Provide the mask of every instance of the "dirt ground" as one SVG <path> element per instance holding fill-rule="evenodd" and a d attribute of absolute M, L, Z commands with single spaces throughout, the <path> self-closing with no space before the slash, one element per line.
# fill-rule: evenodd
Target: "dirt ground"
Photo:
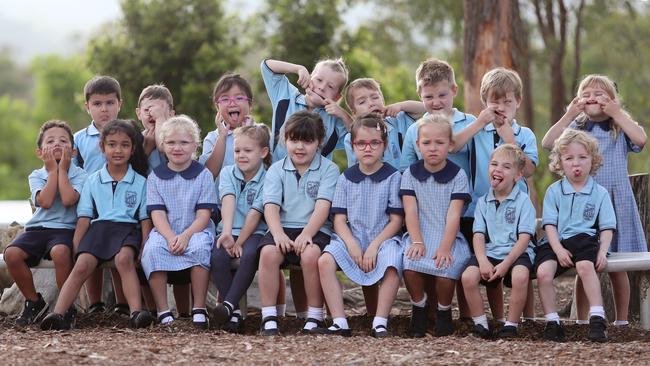
<path fill-rule="evenodd" d="M 422 339 L 405 338 L 409 312 L 398 308 L 388 324 L 394 337 L 378 340 L 368 336 L 372 318 L 356 314 L 350 318 L 353 338 L 295 335 L 303 323 L 290 316 L 281 321 L 283 336 L 270 339 L 257 336 L 260 318 L 258 312 L 252 310 L 245 321 L 245 335 L 233 335 L 217 330 L 202 331 L 194 329 L 189 320 L 178 320 L 173 327 L 156 326 L 145 330 L 132 330 L 127 328 L 127 319 L 114 315 L 81 315 L 75 330 L 68 332 L 40 331 L 37 326 L 20 329 L 13 327 L 14 317 L 0 316 L 0 364 L 15 365 L 27 365 L 114 364 L 118 365 L 181 364 L 324 364 L 354 365 L 377 364 L 488 364 L 650 364 L 650 354 L 645 349 L 650 346 L 650 332 L 635 327 L 609 328 L 610 342 L 603 344 L 596 344 L 586 341 L 587 327 L 570 324 L 566 326 L 568 342 L 561 344 L 543 341 L 540 336 L 544 323 L 531 321 L 523 323 L 520 329 L 520 339 L 510 341 L 478 339 L 470 335 L 471 323 L 455 321 L 457 332 L 451 337 L 437 338 L 430 335 Z M 559 285 L 558 298 L 560 305 L 568 300 L 570 291 L 570 280 Z M 359 313 L 361 309 L 352 309 L 351 314 Z"/>

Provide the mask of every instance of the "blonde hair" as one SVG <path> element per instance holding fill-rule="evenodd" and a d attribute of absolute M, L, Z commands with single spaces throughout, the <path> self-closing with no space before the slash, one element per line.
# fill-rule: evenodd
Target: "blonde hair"
<path fill-rule="evenodd" d="M 197 123 L 192 119 L 186 115 L 179 115 L 172 117 L 163 123 L 159 131 L 159 145 L 162 151 L 164 147 L 164 141 L 172 134 L 176 132 L 186 133 L 191 137 L 194 143 L 196 143 L 197 149 L 200 143 L 200 129 Z"/>
<path fill-rule="evenodd" d="M 564 172 L 561 163 L 561 158 L 562 154 L 570 143 L 575 143 L 579 144 L 586 148 L 588 154 L 592 157 L 592 164 L 590 172 L 590 175 L 595 175 L 597 171 L 602 165 L 603 159 L 598 147 L 598 141 L 586 132 L 573 129 L 566 129 L 555 142 L 549 158 L 549 170 L 557 175 L 564 176 Z"/>
<path fill-rule="evenodd" d="M 269 150 L 266 156 L 263 160 L 263 163 L 267 169 L 272 163 L 272 158 L 270 150 L 270 133 L 269 128 L 265 125 L 260 123 L 256 123 L 248 126 L 243 126 L 235 129 L 233 132 L 234 138 L 236 139 L 241 136 L 246 136 L 250 138 L 255 141 L 262 148 L 268 148 Z"/>
<path fill-rule="evenodd" d="M 611 79 L 604 75 L 594 74 L 586 75 L 578 86 L 577 97 L 580 97 L 586 87 L 594 87 L 599 88 L 605 91 L 611 99 L 620 105 L 622 102 L 620 95 L 618 93 L 616 85 Z M 588 116 L 583 111 L 576 119 L 577 128 L 584 129 L 588 120 L 589 120 Z M 615 140 L 620 132 L 620 127 L 610 120 L 612 140 Z M 628 113 L 625 110 L 624 113 Z"/>
<path fill-rule="evenodd" d="M 447 129 L 448 129 L 450 141 L 453 141 L 453 135 L 452 122 L 449 116 L 443 113 L 435 113 L 424 116 L 417 121 L 417 137 L 419 141 L 421 128 L 425 125 L 431 124 L 434 125 L 439 125 Z"/>
<path fill-rule="evenodd" d="M 346 90 L 345 102 L 349 109 L 353 112 L 355 112 L 354 103 L 354 92 L 359 89 L 365 88 L 366 89 L 377 91 L 383 100 L 383 94 L 381 90 L 380 84 L 375 80 L 371 78 L 360 78 L 356 79 L 349 84 Z"/>
<path fill-rule="evenodd" d="M 448 82 L 450 87 L 456 85 L 454 71 L 450 64 L 445 61 L 433 58 L 430 58 L 421 63 L 418 67 L 415 74 L 418 95 L 420 92 L 422 87 L 434 85 L 439 82 L 444 81 Z"/>
<path fill-rule="evenodd" d="M 348 81 L 349 73 L 348 69 L 342 57 L 340 57 L 336 59 L 326 59 L 318 61 L 315 65 L 312 72 L 316 70 L 320 67 L 327 67 L 333 71 L 341 74 L 344 78 L 343 82 L 339 88 L 338 93 L 342 92 Z"/>
<path fill-rule="evenodd" d="M 523 171 L 526 161 L 526 155 L 518 145 L 509 143 L 498 146 L 491 154 L 491 160 L 495 156 L 499 154 L 503 154 L 509 156 L 513 161 L 515 166 L 519 172 Z"/>
<path fill-rule="evenodd" d="M 513 92 L 516 99 L 521 100 L 522 96 L 522 83 L 521 79 L 516 71 L 502 67 L 498 67 L 487 72 L 483 77 L 481 82 L 480 91 L 481 100 L 484 106 L 487 102 L 488 97 L 492 96 L 496 98 L 502 98 L 509 92 Z"/>

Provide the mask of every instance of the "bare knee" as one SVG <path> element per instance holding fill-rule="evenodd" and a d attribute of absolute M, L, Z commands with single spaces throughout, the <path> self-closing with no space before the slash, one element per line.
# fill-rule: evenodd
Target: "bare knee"
<path fill-rule="evenodd" d="M 321 255 L 320 249 L 316 246 L 309 245 L 304 251 L 301 255 L 300 263 L 302 268 L 318 268 L 318 262 Z"/>
<path fill-rule="evenodd" d="M 528 285 L 529 279 L 529 272 L 527 268 L 523 266 L 515 266 L 511 273 L 511 279 L 513 288 L 516 287 L 520 288 Z"/>
<path fill-rule="evenodd" d="M 336 267 L 337 265 L 335 260 L 333 256 L 329 253 L 323 253 L 318 260 L 318 265 L 319 271 L 324 272 L 332 272 L 336 271 Z"/>
<path fill-rule="evenodd" d="M 55 264 L 56 266 L 61 265 L 65 265 L 71 263 L 72 259 L 71 258 L 71 252 L 70 248 L 64 245 L 55 245 L 50 251 L 50 256 Z"/>
<path fill-rule="evenodd" d="M 283 255 L 278 248 L 274 245 L 267 245 L 262 248 L 260 255 L 260 259 L 259 266 L 267 268 L 270 267 L 277 267 L 281 264 L 283 259 Z"/>
<path fill-rule="evenodd" d="M 130 248 L 124 247 L 117 254 L 114 259 L 115 266 L 118 272 L 122 272 L 130 270 L 134 268 L 133 252 Z"/>
<path fill-rule="evenodd" d="M 543 267 L 539 267 L 537 271 L 536 276 L 538 284 L 543 285 L 552 285 L 554 279 L 555 273 L 555 271 L 551 271 L 549 268 Z"/>
<path fill-rule="evenodd" d="M 595 269 L 594 265 L 591 261 L 585 260 L 581 260 L 583 261 L 580 261 L 575 264 L 576 268 L 576 270 L 580 278 L 584 278 L 584 276 L 591 275 L 589 274 L 595 273 Z"/>
<path fill-rule="evenodd" d="M 399 278 L 399 275 L 397 271 L 394 267 L 388 267 L 385 272 L 384 275 L 384 280 L 394 279 L 395 278 Z"/>
<path fill-rule="evenodd" d="M 478 267 L 472 266 L 466 269 L 462 274 L 461 281 L 463 288 L 471 288 L 476 287 L 480 280 L 480 273 Z"/>
<path fill-rule="evenodd" d="M 7 247 L 4 253 L 4 260 L 7 266 L 14 266 L 18 265 L 23 264 L 28 257 L 28 254 L 23 250 L 17 247 Z"/>

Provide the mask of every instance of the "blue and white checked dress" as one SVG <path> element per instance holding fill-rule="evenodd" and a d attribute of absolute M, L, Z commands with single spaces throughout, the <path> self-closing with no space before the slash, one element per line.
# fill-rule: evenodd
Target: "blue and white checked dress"
<path fill-rule="evenodd" d="M 197 209 L 217 209 L 217 198 L 212 173 L 197 162 L 192 162 L 189 168 L 181 172 L 173 171 L 163 164 L 155 168 L 148 178 L 147 185 L 147 208 L 149 212 L 156 210 L 165 210 L 170 227 L 177 235 L 189 227 L 195 219 Z M 187 248 L 182 255 L 173 255 L 169 250 L 167 241 L 154 226 L 144 246 L 141 264 L 148 279 L 154 271 L 176 271 L 198 266 L 208 269 L 210 268 L 211 251 L 215 237 L 215 229 L 211 220 L 209 225 L 203 230 L 192 235 Z"/>
<path fill-rule="evenodd" d="M 377 237 L 389 222 L 390 214 L 396 214 L 403 215 L 402 203 L 398 195 L 401 177 L 399 171 L 386 162 L 378 171 L 370 175 L 366 175 L 360 171 L 358 164 L 346 170 L 338 179 L 331 210 L 332 214 L 346 214 L 352 234 L 361 246 L 361 250 L 364 254 L 372 240 Z M 339 236 L 333 233 L 330 244 L 323 249 L 332 255 L 341 269 L 352 281 L 363 286 L 369 286 L 375 284 L 383 278 L 387 268 L 394 267 L 400 274 L 402 269 L 402 249 L 399 234 L 385 241 L 379 247 L 375 268 L 367 273 L 360 269 L 352 259 L 344 242 Z"/>
<path fill-rule="evenodd" d="M 619 132 L 615 140 L 612 139 L 611 124 L 607 121 L 595 123 L 588 121 L 579 128 L 575 121 L 569 127 L 582 129 L 598 140 L 599 150 L 603 157 L 603 166 L 596 172 L 595 181 L 606 188 L 610 195 L 616 215 L 617 227 L 609 249 L 610 252 L 647 252 L 647 245 L 637 206 L 628 177 L 628 153 L 633 152 L 638 153 L 643 149 L 632 143 L 623 131 Z"/>
<path fill-rule="evenodd" d="M 445 168 L 435 173 L 431 173 L 425 169 L 423 160 L 419 160 L 408 168 L 404 173 L 401 183 L 400 196 L 406 195 L 415 196 L 417 200 L 419 223 L 425 247 L 425 255 L 417 260 L 412 260 L 405 255 L 403 257 L 403 269 L 458 280 L 471 256 L 468 244 L 466 240 L 459 230 L 456 234 L 456 238 L 451 250 L 452 264 L 446 268 L 436 268 L 435 261 L 433 257 L 443 238 L 447 214 L 451 200 L 459 199 L 467 202 L 471 201 L 466 173 L 458 166 L 448 159 Z M 406 233 L 403 239 L 404 249 L 408 248 L 411 244 L 410 235 Z"/>

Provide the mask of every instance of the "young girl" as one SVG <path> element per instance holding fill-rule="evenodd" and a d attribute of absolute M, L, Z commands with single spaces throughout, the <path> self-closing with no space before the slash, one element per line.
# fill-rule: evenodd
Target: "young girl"
<path fill-rule="evenodd" d="M 349 168 L 339 177 L 331 211 L 334 215 L 334 234 L 330 243 L 324 250 L 318 264 L 321 282 L 326 301 L 333 318 L 333 325 L 328 328 L 315 328 L 311 332 L 323 334 L 351 335 L 344 311 L 342 289 L 336 275 L 338 266 L 351 280 L 363 286 L 371 286 L 381 281 L 376 314 L 373 320 L 371 336 L 381 338 L 388 336 L 387 320 L 399 286 L 402 266 L 402 247 L 398 236 L 402 225 L 403 208 L 398 195 L 401 175 L 394 167 L 382 161 L 384 151 L 387 145 L 388 128 L 379 115 L 367 115 L 353 122 L 351 133 L 351 141 L 358 164 Z"/>
<path fill-rule="evenodd" d="M 142 145 L 142 136 L 131 121 L 115 120 L 106 124 L 101 133 L 100 147 L 107 161 L 103 168 L 89 176 L 83 188 L 77 208 L 78 219 L 73 240 L 74 253 L 76 253 L 76 262 L 71 273 L 62 288 L 53 312 L 43 319 L 41 329 L 70 329 L 73 325 L 68 317 L 62 315 L 72 306 L 84 282 L 102 262 L 108 261 L 114 258 L 116 268 L 120 274 L 125 297 L 130 309 L 130 326 L 137 328 L 146 327 L 151 324 L 152 318 L 148 311 L 141 311 L 141 300 L 139 283 L 135 267 L 135 263 L 141 251 L 141 243 L 147 236 L 151 228 L 151 222 L 147 215 L 145 204 L 146 180 L 141 174 L 146 174 L 147 166 Z"/>
<path fill-rule="evenodd" d="M 403 174 L 400 191 L 404 206 L 406 225 L 408 232 L 404 237 L 406 248 L 404 255 L 404 280 L 413 305 L 409 334 L 414 337 L 424 337 L 427 329 L 427 297 L 424 291 L 426 283 L 434 280 L 438 304 L 436 314 L 435 333 L 438 337 L 452 334 L 454 330 L 452 322 L 451 303 L 456 282 L 460 277 L 470 256 L 469 248 L 466 240 L 459 230 L 460 220 L 466 202 L 470 200 L 467 178 L 463 170 L 453 163 L 447 160 L 447 155 L 453 146 L 451 122 L 447 116 L 440 114 L 433 114 L 419 120 L 417 145 L 424 158 L 411 166 Z"/>
<path fill-rule="evenodd" d="M 553 279 L 571 267 L 575 267 L 588 299 L 590 319 L 589 323 L 588 340 L 603 342 L 607 340 L 605 315 L 599 279 L 596 272 L 605 269 L 607 262 L 606 256 L 617 222 L 608 192 L 592 178 L 602 163 L 602 157 L 599 153 L 597 141 L 585 132 L 567 129 L 556 141 L 550 156 L 549 170 L 564 177 L 548 187 L 544 200 L 542 224 L 546 233 L 546 238 L 536 249 L 536 258 L 535 262 L 539 292 L 546 320 L 546 324 L 543 335 L 544 339 L 560 342 L 566 340 L 556 309 Z"/>
<path fill-rule="evenodd" d="M 318 115 L 307 111 L 300 111 L 291 116 L 285 126 L 285 138 L 288 155 L 271 166 L 265 177 L 264 184 L 264 216 L 270 231 L 260 241 L 259 281 L 262 307 L 262 317 L 261 334 L 267 336 L 279 334 L 277 320 L 276 300 L 279 288 L 278 271 L 283 264 L 298 264 L 302 267 L 305 291 L 307 296 L 308 314 L 302 333 L 307 333 L 322 322 L 322 310 L 323 302 L 318 271 L 318 261 L 321 251 L 330 240 L 331 224 L 328 220 L 329 211 L 339 173 L 338 168 L 334 163 L 318 154 L 325 133 L 322 121 Z"/>
<path fill-rule="evenodd" d="M 547 149 L 551 149 L 555 141 L 566 127 L 582 130 L 588 133 L 598 141 L 599 150 L 604 159 L 603 166 L 595 176 L 596 182 L 606 188 L 612 200 L 616 212 L 617 226 L 609 251 L 614 252 L 643 252 L 648 250 L 638 210 L 628 178 L 627 156 L 629 152 L 640 152 L 648 139 L 643 127 L 633 120 L 627 112 L 621 108 L 621 101 L 615 84 L 608 77 L 601 75 L 587 75 L 580 84 L 577 95 L 568 107 L 566 113 L 556 124 L 552 126 L 542 140 L 542 146 Z M 615 303 L 616 313 L 615 325 L 627 325 L 630 290 L 627 272 L 610 272 Z M 579 322 L 586 323 L 587 307 L 581 283 L 578 278 L 576 285 L 576 290 L 578 302 Z"/>
<path fill-rule="evenodd" d="M 222 220 L 217 230 L 220 234 L 213 251 L 212 262 L 212 278 L 218 289 L 222 302 L 216 306 L 213 317 L 219 325 L 225 324 L 224 328 L 231 333 L 241 332 L 242 327 L 242 316 L 238 306 L 240 300 L 252 282 L 257 268 L 257 250 L 259 242 L 268 228 L 261 220 L 263 212 L 262 192 L 266 169 L 271 163 L 269 148 L 270 132 L 262 123 L 238 128 L 234 132 L 234 152 L 236 165 L 225 167 L 221 172 L 220 187 Z M 239 258 L 239 266 L 233 277 L 231 270 L 232 258 Z"/>
<path fill-rule="evenodd" d="M 193 157 L 198 147 L 200 132 L 196 123 L 187 116 L 182 115 L 170 118 L 162 124 L 159 134 L 162 147 L 169 162 L 155 168 L 149 176 L 147 187 L 147 209 L 150 213 L 154 226 L 143 249 L 142 267 L 148 279 L 157 307 L 159 324 L 168 324 L 174 320 L 167 303 L 167 271 L 180 271 L 190 268 L 192 293 L 194 303 L 192 311 L 193 325 L 202 328 L 208 328 L 208 322 L 205 302 L 209 280 L 210 254 L 214 240 L 214 227 L 210 220 L 211 212 L 217 208 L 217 198 L 211 173 L 200 164 L 194 161 Z"/>

